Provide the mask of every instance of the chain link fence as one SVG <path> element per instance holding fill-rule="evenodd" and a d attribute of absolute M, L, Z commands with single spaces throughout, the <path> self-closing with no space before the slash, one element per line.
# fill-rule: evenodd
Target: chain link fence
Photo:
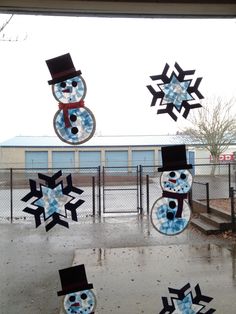
<path fill-rule="evenodd" d="M 130 213 L 149 214 L 153 203 L 162 195 L 162 189 L 160 185 L 160 178 L 162 173 L 157 171 L 159 166 L 140 166 L 135 167 L 107 167 L 67 168 L 61 169 L 62 173 L 61 179 L 65 187 L 67 183 L 67 176 L 71 174 L 72 181 L 74 186 L 84 191 L 79 197 L 85 201 L 78 209 L 77 212 L 79 217 L 101 216 L 105 214 L 113 213 Z M 22 211 L 28 205 L 21 200 L 26 194 L 30 192 L 30 180 L 35 181 L 39 190 L 39 184 L 46 184 L 38 175 L 40 173 L 50 177 L 60 169 L 50 169 L 34 168 L 30 169 L 20 168 L 6 168 L 0 170 L 0 219 L 8 220 L 12 222 L 15 219 L 32 219 L 33 215 L 30 215 Z M 212 165 L 197 164 L 192 167 L 193 181 L 191 192 L 191 198 L 194 200 L 206 200 L 225 198 L 229 198 L 230 187 L 236 188 L 236 165 L 231 163 L 225 164 L 215 164 L 215 175 L 211 175 Z"/>
<path fill-rule="evenodd" d="M 13 169 L 0 169 L 0 219 L 6 219 L 12 222 L 15 219 L 32 219 L 32 215 L 26 213 L 22 210 L 33 203 L 37 198 L 35 197 L 31 198 L 27 203 L 22 201 L 22 198 L 31 191 L 30 186 L 30 181 L 35 182 L 37 190 L 39 190 L 41 186 L 47 186 L 47 181 L 39 177 L 39 174 L 50 177 L 60 170 L 51 168 L 51 169 L 34 168 L 32 169 L 17 168 Z M 96 198 L 99 193 L 99 169 L 95 167 L 93 168 L 68 169 L 70 168 L 61 169 L 62 175 L 57 179 L 56 184 L 62 183 L 64 189 L 68 184 L 67 178 L 71 173 L 72 185 L 82 190 L 82 192 L 79 197 L 81 199 L 85 202 L 78 208 L 77 213 L 79 217 L 86 217 L 95 215 L 98 210 L 98 202 L 96 202 Z M 75 198 L 77 196 L 70 192 L 70 195 Z"/>
<path fill-rule="evenodd" d="M 139 175 L 140 171 L 138 166 L 132 166 L 128 167 L 102 167 L 102 195 L 103 213 L 138 213 L 141 207 L 140 204 L 140 186 Z"/>
<path fill-rule="evenodd" d="M 193 182 L 191 190 L 191 199 L 194 200 L 207 202 L 214 199 L 228 199 L 229 195 L 230 187 L 236 187 L 236 164 L 232 163 L 221 163 L 217 164 L 195 164 L 191 170 L 193 177 Z M 143 211 L 149 213 L 152 206 L 156 199 L 162 196 L 162 190 L 160 184 L 160 179 L 162 172 L 158 172 L 159 165 L 155 166 L 142 166 L 142 178 Z M 211 174 L 213 167 L 214 169 L 214 175 Z"/>
<path fill-rule="evenodd" d="M 0 211 L 0 218 L 3 219 L 10 219 L 11 216 L 12 218 L 12 209 L 13 197 L 11 187 L 12 183 L 12 179 L 10 170 L 8 169 L 0 169 L 0 200 L 1 204 Z"/>

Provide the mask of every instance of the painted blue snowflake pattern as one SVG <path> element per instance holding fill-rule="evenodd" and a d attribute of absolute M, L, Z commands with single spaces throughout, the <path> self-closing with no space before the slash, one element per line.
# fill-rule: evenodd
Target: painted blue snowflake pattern
<path fill-rule="evenodd" d="M 67 202 L 69 198 L 69 197 L 64 195 L 62 189 L 62 185 L 60 184 L 54 188 L 49 188 L 42 185 L 41 186 L 42 193 L 42 197 L 33 202 L 33 204 L 44 208 L 45 212 L 45 217 L 46 219 L 53 215 L 53 213 L 57 213 L 65 216 L 65 209 L 64 207 Z"/>
<path fill-rule="evenodd" d="M 215 312 L 215 309 L 211 308 L 207 310 L 204 308 L 207 306 L 202 303 L 210 303 L 214 298 L 203 295 L 200 288 L 199 284 L 196 285 L 194 289 L 195 291 L 195 296 L 194 298 L 193 293 L 190 289 L 191 287 L 188 282 L 185 286 L 180 289 L 168 288 L 170 294 L 178 295 L 174 297 L 171 297 L 171 302 L 169 303 L 167 297 L 162 297 L 163 309 L 158 314 L 172 314 L 170 313 L 177 314 L 211 314 Z"/>
<path fill-rule="evenodd" d="M 158 109 L 157 114 L 167 113 L 171 116 L 173 120 L 177 121 L 177 116 L 173 111 L 174 107 L 179 113 L 184 107 L 183 117 L 187 119 L 190 109 L 198 108 L 202 106 L 198 101 L 203 98 L 202 94 L 199 92 L 198 88 L 202 79 L 203 78 L 197 78 L 193 84 L 193 79 L 185 79 L 186 76 L 192 76 L 195 72 L 195 70 L 190 70 L 184 71 L 176 62 L 174 66 L 177 71 L 177 75 L 173 70 L 169 77 L 167 73 L 170 67 L 167 63 L 163 70 L 162 74 L 150 76 L 153 81 L 160 81 L 157 83 L 158 89 L 157 91 L 152 85 L 148 85 L 147 87 L 150 92 L 153 96 L 151 106 L 155 106 L 158 99 L 160 99 L 160 106 L 166 106 L 165 109 Z"/>
<path fill-rule="evenodd" d="M 71 126 L 67 128 L 65 125 L 63 111 L 59 110 L 54 119 L 54 125 L 55 131 L 61 140 L 71 144 L 80 144 L 86 141 L 92 137 L 95 131 L 95 120 L 93 115 L 91 111 L 87 108 L 83 107 L 83 108 L 68 109 L 68 116 L 73 116 L 75 121 L 71 122 Z M 73 128 L 75 128 L 79 131 L 73 134 Z"/>
<path fill-rule="evenodd" d="M 168 203 L 160 206 L 156 211 L 156 218 L 158 222 L 159 220 L 159 231 L 164 234 L 169 235 L 174 235 L 179 233 L 183 231 L 187 226 L 189 222 L 189 219 L 181 218 L 175 218 L 177 209 L 177 204 L 175 208 L 171 208 L 167 205 Z M 171 219 L 166 218 L 171 215 L 173 218 Z M 174 202 L 174 199 L 170 201 Z"/>
<path fill-rule="evenodd" d="M 92 314 L 96 305 L 96 298 L 94 294 L 91 290 L 82 290 L 82 291 L 71 293 L 67 295 L 66 296 L 64 300 L 64 307 L 66 311 L 66 313 L 71 314 Z"/>
<path fill-rule="evenodd" d="M 190 172 L 186 169 L 180 169 L 182 170 L 168 171 L 164 171 L 161 176 L 161 185 L 163 189 L 174 193 L 182 194 L 187 193 L 190 191 L 192 184 L 192 176 Z"/>
<path fill-rule="evenodd" d="M 46 223 L 45 229 L 47 231 L 54 227 L 57 223 L 61 225 L 68 228 L 69 226 L 68 222 L 61 218 L 67 218 L 67 211 L 71 211 L 71 220 L 78 221 L 76 209 L 85 202 L 76 196 L 71 196 L 70 193 L 73 192 L 73 195 L 79 195 L 83 193 L 83 190 L 77 188 L 72 185 L 72 179 L 71 174 L 66 177 L 66 182 L 67 184 L 64 188 L 62 180 L 56 183 L 56 181 L 63 175 L 61 170 L 51 176 L 48 176 L 44 174 L 38 174 L 38 178 L 44 180 L 46 184 L 39 184 L 39 189 L 37 189 L 37 185 L 36 181 L 29 179 L 31 191 L 21 199 L 26 203 L 36 197 L 36 200 L 31 201 L 31 203 L 23 211 L 35 216 L 35 220 L 36 228 L 41 224 L 41 218 L 43 218 Z"/>
<path fill-rule="evenodd" d="M 191 100 L 193 99 L 189 93 L 187 91 L 191 81 L 190 80 L 181 82 L 177 79 L 175 75 L 174 74 L 170 82 L 170 83 L 165 84 L 161 85 L 161 83 L 159 86 L 164 93 L 165 95 L 163 99 L 163 104 L 173 103 L 177 110 L 181 109 L 182 102 L 186 100 Z"/>
<path fill-rule="evenodd" d="M 199 313 L 200 310 L 203 309 L 203 305 L 193 304 L 192 296 L 190 292 L 189 294 L 185 296 L 183 300 L 173 299 L 173 303 L 175 304 L 175 307 L 178 313 L 189 314 L 194 314 Z"/>
<path fill-rule="evenodd" d="M 76 76 L 72 78 L 70 78 L 62 82 L 57 83 L 53 85 L 53 94 L 56 99 L 57 100 L 63 103 L 68 103 L 77 102 L 84 98 L 86 93 L 86 84 L 82 77 L 80 76 Z"/>

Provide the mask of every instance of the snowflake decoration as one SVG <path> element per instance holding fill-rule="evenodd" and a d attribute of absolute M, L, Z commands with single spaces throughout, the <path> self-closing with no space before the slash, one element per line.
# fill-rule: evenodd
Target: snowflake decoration
<path fill-rule="evenodd" d="M 47 232 L 57 224 L 59 224 L 65 227 L 69 228 L 69 224 L 63 218 L 67 218 L 67 211 L 71 211 L 71 219 L 77 222 L 77 214 L 76 209 L 84 203 L 84 200 L 82 200 L 77 197 L 71 196 L 70 193 L 72 192 L 79 195 L 83 193 L 83 190 L 80 189 L 73 186 L 71 174 L 69 174 L 66 178 L 67 185 L 64 188 L 63 184 L 63 180 L 56 183 L 56 180 L 62 176 L 62 172 L 61 170 L 51 176 L 44 175 L 39 173 L 38 178 L 45 181 L 45 185 L 39 183 L 39 189 L 37 189 L 37 185 L 35 180 L 29 179 L 30 187 L 31 191 L 20 200 L 26 202 L 31 201 L 31 205 L 23 209 L 24 212 L 31 214 L 35 216 L 35 220 L 36 228 L 41 224 L 41 218 L 43 217 L 46 224 L 45 228 Z M 31 198 L 35 198 L 37 199 L 32 201 Z"/>
<path fill-rule="evenodd" d="M 211 314 L 215 312 L 216 310 L 211 308 L 206 311 L 205 309 L 202 313 L 202 311 L 205 307 L 205 305 L 202 305 L 202 302 L 209 303 L 213 298 L 203 295 L 202 295 L 199 284 L 198 283 L 195 287 L 195 297 L 193 297 L 193 295 L 191 291 L 187 291 L 191 288 L 189 283 L 184 286 L 184 287 L 180 289 L 168 288 L 169 292 L 173 294 L 177 295 L 177 297 L 171 297 L 171 303 L 169 304 L 167 297 L 162 297 L 163 306 L 164 306 L 160 313 L 158 314 L 171 314 L 169 313 L 178 314 Z"/>
<path fill-rule="evenodd" d="M 198 89 L 202 78 L 197 78 L 194 84 L 192 84 L 193 80 L 191 79 L 186 79 L 186 76 L 192 76 L 195 72 L 195 70 L 189 70 L 185 71 L 175 62 L 175 68 L 177 71 L 177 75 L 173 70 L 169 77 L 167 73 L 170 67 L 167 63 L 163 70 L 162 74 L 150 76 L 153 81 L 158 81 L 161 83 L 156 83 L 160 90 L 156 91 L 153 86 L 149 85 L 147 87 L 153 96 L 151 106 L 155 106 L 158 99 L 160 99 L 160 106 L 167 106 L 163 109 L 158 109 L 157 114 L 167 113 L 171 116 L 173 120 L 177 121 L 177 116 L 173 111 L 174 107 L 180 113 L 182 108 L 184 108 L 183 117 L 187 119 L 190 109 L 202 107 L 198 100 L 204 98 Z"/>

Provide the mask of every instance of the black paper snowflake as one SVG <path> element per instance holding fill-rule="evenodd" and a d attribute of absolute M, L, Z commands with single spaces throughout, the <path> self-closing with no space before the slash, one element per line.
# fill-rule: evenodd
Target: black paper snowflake
<path fill-rule="evenodd" d="M 160 81 L 156 84 L 159 88 L 157 92 L 152 85 L 146 86 L 153 96 L 151 106 L 155 106 L 158 99 L 160 99 L 160 106 L 165 106 L 165 108 L 157 110 L 157 114 L 167 113 L 171 116 L 173 120 L 177 121 L 177 116 L 173 111 L 174 107 L 180 113 L 182 108 L 184 108 L 183 117 L 187 119 L 190 109 L 202 107 L 198 100 L 204 98 L 198 90 L 202 78 L 197 78 L 193 85 L 193 79 L 186 79 L 186 76 L 192 76 L 195 72 L 195 70 L 190 70 L 184 71 L 176 62 L 174 66 L 177 71 L 177 75 L 173 70 L 169 77 L 167 73 L 170 67 L 167 63 L 163 70 L 162 74 L 150 76 L 153 81 Z"/>
<path fill-rule="evenodd" d="M 77 214 L 76 209 L 84 203 L 84 200 L 78 199 L 78 197 L 70 195 L 71 191 L 72 192 L 79 195 L 83 193 L 83 190 L 80 189 L 73 186 L 71 174 L 66 177 L 66 182 L 67 184 L 64 188 L 63 184 L 63 180 L 56 182 L 62 175 L 62 171 L 61 170 L 51 176 L 48 176 L 44 174 L 38 173 L 38 178 L 45 181 L 45 185 L 40 183 L 39 185 L 39 189 L 37 189 L 37 182 L 31 179 L 29 180 L 30 186 L 31 191 L 20 200 L 26 202 L 31 201 L 31 204 L 22 210 L 25 212 L 31 214 L 35 216 L 35 220 L 36 228 L 41 224 L 41 218 L 43 217 L 46 224 L 45 229 L 47 231 L 54 227 L 57 223 L 65 227 L 69 228 L 69 223 L 61 218 L 67 218 L 67 211 L 71 211 L 71 219 L 77 222 Z M 37 199 L 32 201 L 31 198 L 35 198 Z"/>
<path fill-rule="evenodd" d="M 169 292 L 169 293 L 177 295 L 176 297 L 171 297 L 171 302 L 169 303 L 167 297 L 162 297 L 163 307 L 159 314 L 181 313 L 184 314 L 204 314 L 211 314 L 215 312 L 216 310 L 211 308 L 206 311 L 205 307 L 206 306 L 201 303 L 207 303 L 211 302 L 213 298 L 208 296 L 202 295 L 199 284 L 196 285 L 194 289 L 195 289 L 195 297 L 193 297 L 193 293 L 190 289 L 190 285 L 188 282 L 185 286 L 180 289 L 168 288 Z M 202 310 L 205 309 L 202 313 L 201 309 Z"/>

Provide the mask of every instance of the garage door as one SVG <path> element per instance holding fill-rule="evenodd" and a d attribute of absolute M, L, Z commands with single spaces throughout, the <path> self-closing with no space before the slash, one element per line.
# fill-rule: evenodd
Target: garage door
<path fill-rule="evenodd" d="M 46 151 L 26 151 L 25 154 L 25 167 L 28 168 L 40 168 L 47 169 L 48 167 L 48 152 Z"/>
<path fill-rule="evenodd" d="M 70 168 L 74 168 L 75 166 L 74 152 L 70 152 L 69 151 L 65 152 L 52 152 L 52 167 L 57 169 L 68 168 L 68 171 L 72 170 Z"/>
<path fill-rule="evenodd" d="M 137 150 L 133 151 L 132 152 L 132 165 L 135 166 L 142 165 L 143 167 L 143 171 L 148 173 L 154 171 L 154 158 L 155 154 L 154 150 Z"/>
<path fill-rule="evenodd" d="M 106 151 L 105 154 L 105 159 L 106 167 L 112 167 L 111 170 L 120 172 L 119 171 L 123 172 L 123 171 L 127 172 L 128 170 L 128 151 Z M 118 168 L 121 167 L 123 168 Z"/>
<path fill-rule="evenodd" d="M 96 167 L 100 166 L 101 162 L 101 155 L 100 151 L 81 151 L 83 152 L 79 152 L 79 166 L 82 167 Z"/>
<path fill-rule="evenodd" d="M 154 150 L 137 150 L 133 151 L 132 152 L 132 165 L 135 166 L 139 165 L 148 166 L 153 166 L 154 164 Z"/>

